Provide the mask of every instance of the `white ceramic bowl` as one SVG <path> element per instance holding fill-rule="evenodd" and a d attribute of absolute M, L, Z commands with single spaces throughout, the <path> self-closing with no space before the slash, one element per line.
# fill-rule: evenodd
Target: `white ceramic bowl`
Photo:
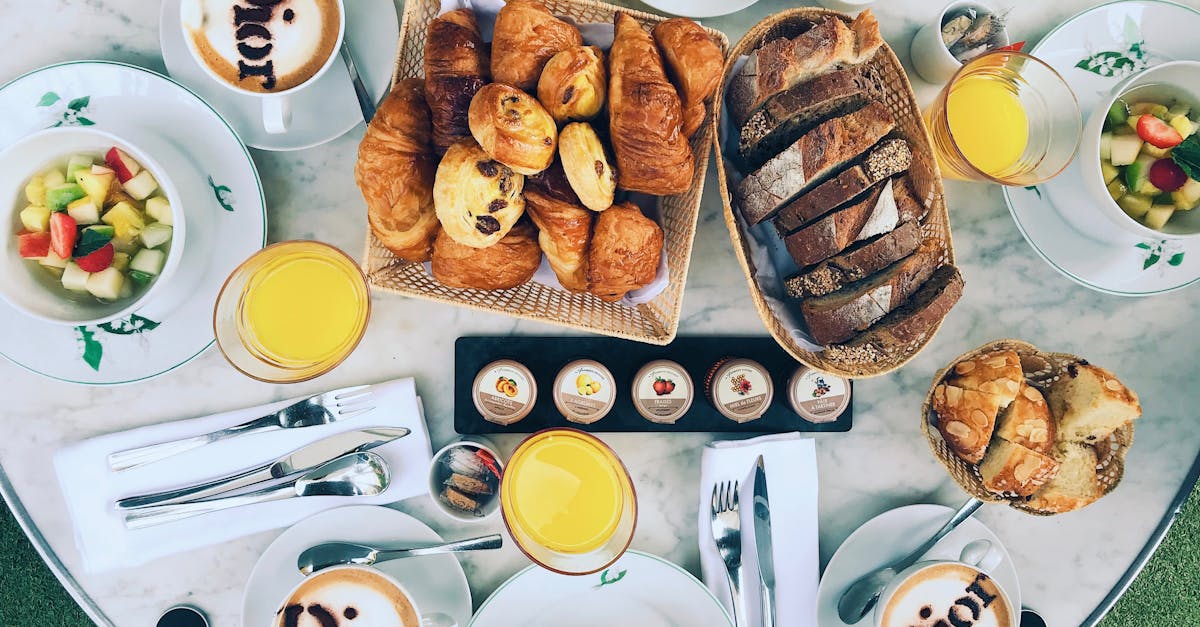
<path fill-rule="evenodd" d="M 0 152 L 0 215 L 5 216 L 0 222 L 0 296 L 15 308 L 31 316 L 53 323 L 74 326 L 99 324 L 128 316 L 152 298 L 170 279 L 182 256 L 186 229 L 181 200 L 165 169 L 144 151 L 126 140 L 106 132 L 86 127 L 60 127 L 43 130 L 27 136 Z M 173 235 L 163 270 L 138 297 L 105 303 L 84 293 L 75 298 L 60 287 L 54 277 L 36 263 L 19 257 L 16 234 L 21 228 L 18 214 L 27 204 L 23 190 L 30 177 L 75 153 L 102 154 L 113 146 L 120 148 L 153 174 L 173 210 Z"/>
<path fill-rule="evenodd" d="M 1093 198 L 1097 213 L 1102 214 L 1123 231 L 1147 239 L 1188 239 L 1200 237 L 1200 208 L 1176 213 L 1161 231 L 1149 228 L 1126 214 L 1109 195 L 1100 168 L 1099 143 L 1107 113 L 1114 101 L 1131 90 L 1141 87 L 1147 88 L 1138 95 L 1145 95 L 1147 99 L 1169 99 L 1182 98 L 1190 102 L 1196 110 L 1200 105 L 1200 61 L 1174 61 L 1158 65 L 1133 75 L 1118 83 L 1107 97 L 1103 98 L 1089 116 L 1085 127 L 1078 157 L 1081 171 L 1087 191 Z"/>

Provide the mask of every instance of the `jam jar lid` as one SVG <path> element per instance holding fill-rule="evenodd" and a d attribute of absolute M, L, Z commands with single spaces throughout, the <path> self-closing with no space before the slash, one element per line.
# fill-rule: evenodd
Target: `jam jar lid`
<path fill-rule="evenodd" d="M 598 421 L 608 414 L 615 404 L 616 392 L 613 374 L 600 362 L 590 359 L 580 359 L 569 362 L 561 369 L 554 382 L 553 395 L 555 406 L 569 421 L 580 424 L 588 424 Z"/>
<path fill-rule="evenodd" d="M 532 373 L 525 365 L 510 359 L 501 359 L 488 364 L 481 369 L 475 378 L 472 389 L 472 396 L 476 409 L 487 421 L 502 425 L 513 424 L 523 419 L 531 412 L 537 397 L 537 385 Z"/>
<path fill-rule="evenodd" d="M 743 358 L 725 358 L 714 364 L 706 378 L 706 387 L 709 399 L 716 410 L 724 416 L 737 422 L 747 422 L 761 417 L 770 406 L 774 391 L 770 373 L 758 362 Z"/>
<path fill-rule="evenodd" d="M 849 405 L 851 400 L 852 390 L 848 379 L 801 365 L 796 370 L 789 380 L 788 387 L 788 402 L 793 411 L 806 421 L 819 424 L 836 421 Z"/>
<path fill-rule="evenodd" d="M 638 413 L 647 420 L 657 423 L 673 424 L 689 410 L 693 401 L 695 391 L 690 377 L 685 369 L 678 363 L 668 360 L 655 360 L 644 365 L 635 375 L 632 386 L 632 398 L 634 406 Z"/>

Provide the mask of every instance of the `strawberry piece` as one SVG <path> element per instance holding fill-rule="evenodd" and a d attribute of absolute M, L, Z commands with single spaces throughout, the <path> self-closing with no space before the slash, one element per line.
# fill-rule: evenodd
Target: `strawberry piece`
<path fill-rule="evenodd" d="M 1143 114 L 1138 118 L 1137 127 L 1137 134 L 1144 141 L 1160 149 L 1172 148 L 1178 145 L 1184 140 L 1179 132 L 1162 120 L 1150 114 Z"/>
<path fill-rule="evenodd" d="M 75 259 L 75 261 L 82 270 L 91 273 L 99 272 L 108 268 L 112 264 L 115 251 L 114 247 L 111 242 L 102 247 L 82 257 Z"/>
<path fill-rule="evenodd" d="M 18 247 L 20 257 L 30 259 L 40 259 L 45 257 L 49 254 L 51 240 L 50 233 L 46 232 L 28 232 L 18 235 Z"/>
<path fill-rule="evenodd" d="M 1163 158 L 1156 161 L 1150 166 L 1148 177 L 1151 184 L 1162 192 L 1172 192 L 1183 186 L 1188 181 L 1188 176 L 1179 165 L 1169 158 Z"/>
<path fill-rule="evenodd" d="M 58 257 L 70 260 L 77 236 L 77 222 L 65 212 L 56 212 L 51 214 L 49 221 L 51 248 Z"/>

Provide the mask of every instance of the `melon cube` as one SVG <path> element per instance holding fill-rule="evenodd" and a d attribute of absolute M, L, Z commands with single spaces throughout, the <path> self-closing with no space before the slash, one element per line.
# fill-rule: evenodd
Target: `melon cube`
<path fill-rule="evenodd" d="M 67 213 L 75 220 L 78 225 L 89 225 L 98 223 L 100 220 L 100 210 L 91 197 L 85 197 L 70 203 L 67 207 Z"/>
<path fill-rule="evenodd" d="M 158 183 L 153 176 L 148 170 L 141 170 L 137 175 L 122 183 L 123 189 L 132 197 L 137 200 L 143 200 L 150 196 L 158 187 Z"/>
<path fill-rule="evenodd" d="M 146 200 L 145 205 L 145 212 L 152 218 L 160 223 L 173 227 L 173 215 L 171 207 L 168 200 L 164 197 L 160 196 L 155 196 Z"/>
<path fill-rule="evenodd" d="M 125 280 L 125 275 L 120 271 L 110 266 L 102 271 L 91 274 L 86 281 L 86 290 L 98 298 L 109 300 L 117 300 L 120 296 Z"/>
<path fill-rule="evenodd" d="M 75 262 L 71 261 L 66 263 L 61 280 L 63 287 L 69 290 L 74 291 L 83 292 L 88 291 L 87 284 L 90 274 L 82 269 Z"/>

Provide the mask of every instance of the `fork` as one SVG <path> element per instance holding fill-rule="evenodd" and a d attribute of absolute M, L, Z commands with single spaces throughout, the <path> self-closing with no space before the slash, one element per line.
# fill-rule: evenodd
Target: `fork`
<path fill-rule="evenodd" d="M 357 416 L 373 410 L 374 406 L 366 406 L 373 394 L 368 384 L 337 389 L 305 398 L 266 416 L 211 433 L 114 452 L 108 456 L 109 467 L 116 472 L 145 465 L 222 440 L 237 436 L 293 428 L 299 428 L 322 425 Z"/>
<path fill-rule="evenodd" d="M 734 608 L 735 626 L 741 627 L 747 624 L 747 614 L 746 601 L 743 597 L 741 589 L 741 572 L 742 568 L 741 545 L 741 523 L 739 509 L 739 481 L 726 482 L 714 484 L 711 509 L 711 522 L 713 538 L 727 571 L 732 603 Z"/>

